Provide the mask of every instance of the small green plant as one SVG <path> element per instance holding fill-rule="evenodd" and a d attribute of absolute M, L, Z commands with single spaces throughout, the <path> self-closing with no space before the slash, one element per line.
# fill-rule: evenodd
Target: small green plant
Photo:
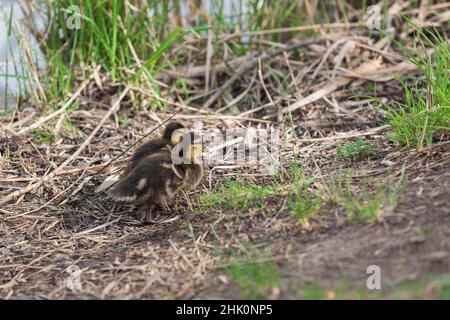
<path fill-rule="evenodd" d="M 55 136 L 53 132 L 48 131 L 40 129 L 33 129 L 31 132 L 32 135 L 37 138 L 40 143 L 44 144 L 48 144 L 50 143 L 54 140 Z"/>
<path fill-rule="evenodd" d="M 303 228 L 310 228 L 309 220 L 319 212 L 322 204 L 322 199 L 320 194 L 315 194 L 312 190 L 312 185 L 315 179 L 306 179 L 300 166 L 297 162 L 293 161 L 290 165 L 290 169 L 288 173 L 289 177 L 292 182 L 292 192 L 288 199 L 288 205 L 294 215 L 298 220 L 300 224 Z M 280 181 L 284 181 L 283 172 L 281 172 Z"/>
<path fill-rule="evenodd" d="M 446 276 L 444 277 L 439 278 L 441 279 L 436 280 L 436 285 L 438 293 L 437 295 L 438 299 L 446 300 L 450 300 L 450 276 Z"/>
<path fill-rule="evenodd" d="M 291 198 L 289 204 L 291 209 L 299 221 L 302 227 L 307 228 L 309 227 L 309 219 L 314 216 L 318 213 L 322 205 L 322 199 L 319 194 L 315 196 L 310 190 L 311 182 L 305 182 L 302 186 L 295 188 L 295 194 Z"/>
<path fill-rule="evenodd" d="M 0 118 L 5 117 L 6 117 L 13 114 L 14 113 L 14 109 L 12 108 L 8 109 L 4 109 L 0 110 Z"/>
<path fill-rule="evenodd" d="M 233 210 L 238 213 L 242 212 L 247 209 L 254 207 L 261 207 L 265 203 L 265 199 L 269 196 L 273 196 L 277 194 L 276 186 L 272 183 L 265 185 L 258 185 L 255 181 L 249 180 L 244 180 L 234 181 L 226 178 L 217 189 L 211 192 L 205 192 L 198 196 L 198 201 L 199 209 L 202 211 L 209 211 L 219 207 L 228 210 Z"/>
<path fill-rule="evenodd" d="M 409 239 L 410 242 L 413 243 L 421 243 L 425 241 L 428 233 L 429 233 L 430 229 L 429 227 L 420 227 L 422 228 L 418 228 L 418 229 Z"/>
<path fill-rule="evenodd" d="M 277 266 L 274 262 L 269 251 L 263 252 L 263 253 L 254 248 L 249 249 L 245 249 L 243 256 L 239 257 L 232 257 L 229 262 L 227 268 L 227 272 L 231 278 L 243 291 L 243 297 L 250 299 L 267 299 L 272 289 L 279 286 L 279 279 Z"/>
<path fill-rule="evenodd" d="M 335 204 L 343 209 L 348 220 L 353 221 L 364 221 L 372 224 L 382 219 L 385 211 L 392 211 L 397 207 L 398 199 L 404 188 L 404 170 L 399 179 L 393 183 L 384 182 L 380 183 L 372 183 L 372 190 L 370 190 L 368 181 L 361 182 L 359 190 L 351 187 L 350 181 L 352 173 L 348 170 L 347 179 L 344 179 L 344 173 L 340 169 L 337 178 L 338 179 L 331 178 L 326 189 L 326 199 L 331 203 Z"/>
<path fill-rule="evenodd" d="M 118 121 L 121 125 L 125 127 L 129 127 L 131 124 L 128 118 L 125 117 L 119 114 L 116 115 Z"/>
<path fill-rule="evenodd" d="M 174 85 L 175 89 L 180 90 L 182 93 L 184 98 L 188 98 L 189 94 L 189 91 L 188 86 L 186 80 L 180 77 L 177 77 Z"/>
<path fill-rule="evenodd" d="M 371 157 L 374 153 L 374 146 L 371 144 L 364 141 L 364 140 L 359 139 L 355 142 L 347 142 L 337 148 L 337 156 L 336 154 L 337 159 L 347 159 L 354 160 L 366 157 Z"/>
<path fill-rule="evenodd" d="M 419 149 L 426 145 L 430 146 L 433 141 L 433 135 L 435 132 L 450 131 L 450 79 L 449 75 L 450 65 L 450 50 L 446 40 L 435 31 L 427 35 L 410 21 L 407 21 L 412 25 L 416 32 L 415 42 L 419 45 L 416 51 L 423 51 L 424 55 L 408 55 L 407 58 L 416 65 L 424 78 L 424 82 L 418 80 L 412 83 L 410 83 L 404 80 L 400 80 L 406 98 L 406 102 L 397 102 L 392 106 L 382 103 L 385 107 L 385 115 L 393 131 L 385 137 L 390 141 Z M 428 47 L 432 47 L 433 53 L 427 51 Z"/>
<path fill-rule="evenodd" d="M 317 283 L 312 283 L 308 285 L 307 285 L 301 290 L 302 292 L 302 298 L 306 300 L 324 300 L 326 297 L 326 292 L 325 288 L 321 285 Z"/>
<path fill-rule="evenodd" d="M 344 196 L 344 200 L 343 205 L 347 218 L 351 221 L 365 221 L 372 224 L 378 221 L 382 218 L 382 207 L 384 203 L 385 199 L 385 191 L 384 187 L 379 188 L 373 193 L 368 193 L 367 186 L 363 186 L 364 191 L 360 194 L 353 193 L 351 190 L 347 190 L 346 194 Z"/>

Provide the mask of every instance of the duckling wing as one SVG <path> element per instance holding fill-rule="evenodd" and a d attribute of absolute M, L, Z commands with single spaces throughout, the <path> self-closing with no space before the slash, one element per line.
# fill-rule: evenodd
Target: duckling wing
<path fill-rule="evenodd" d="M 166 152 L 142 158 L 134 168 L 127 174 L 122 176 L 118 182 L 107 192 L 113 198 L 120 201 L 133 202 L 140 204 L 150 201 L 157 203 L 168 199 L 173 196 L 181 185 L 183 180 L 176 175 L 172 168 L 170 153 Z"/>
<path fill-rule="evenodd" d="M 123 173 L 117 182 L 107 193 L 113 198 L 120 201 L 133 202 L 139 201 L 143 195 L 152 193 L 154 191 L 149 189 L 149 180 L 161 180 L 161 174 L 158 157 L 143 157 L 139 162 L 134 164 L 134 166 L 129 165 L 128 170 Z"/>
<path fill-rule="evenodd" d="M 139 146 L 135 151 L 132 157 L 132 161 L 137 161 L 141 159 L 146 156 L 153 154 L 160 151 L 167 146 L 168 142 L 162 139 L 153 139 Z"/>
<path fill-rule="evenodd" d="M 125 175 L 131 172 L 135 166 L 139 163 L 139 161 L 148 156 L 150 156 L 162 151 L 168 150 L 167 145 L 167 141 L 160 139 L 153 139 L 141 145 L 135 150 L 129 163 L 127 167 L 125 168 L 124 173 Z"/>
<path fill-rule="evenodd" d="M 132 174 L 132 171 L 131 173 L 122 178 L 114 184 L 112 188 L 107 191 L 107 194 L 114 199 L 120 201 L 131 202 L 135 202 L 138 197 L 137 190 L 136 190 L 139 183 L 139 178 Z"/>

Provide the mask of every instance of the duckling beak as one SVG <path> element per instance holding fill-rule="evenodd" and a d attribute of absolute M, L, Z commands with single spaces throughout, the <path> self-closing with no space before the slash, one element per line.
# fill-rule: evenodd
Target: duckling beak
<path fill-rule="evenodd" d="M 178 129 L 174 131 L 171 138 L 171 145 L 174 146 L 180 143 L 182 140 L 183 135 L 189 131 L 186 129 Z"/>

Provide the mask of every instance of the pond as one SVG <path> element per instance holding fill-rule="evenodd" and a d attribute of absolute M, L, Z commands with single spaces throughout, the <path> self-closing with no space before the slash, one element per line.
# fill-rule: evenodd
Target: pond
<path fill-rule="evenodd" d="M 44 63 L 44 59 L 40 53 L 37 44 L 35 40 L 26 29 L 21 21 L 26 17 L 17 0 L 0 0 L 0 110 L 15 106 L 16 98 L 19 94 L 25 95 L 28 89 L 32 84 L 29 80 L 30 76 L 27 71 L 26 63 L 21 45 L 26 44 L 30 47 L 33 63 L 38 67 L 42 67 Z M 44 25 L 42 20 L 36 18 L 34 22 L 40 29 Z"/>

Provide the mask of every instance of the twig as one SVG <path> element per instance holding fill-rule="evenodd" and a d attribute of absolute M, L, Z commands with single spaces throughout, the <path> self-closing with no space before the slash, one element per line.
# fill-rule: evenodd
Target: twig
<path fill-rule="evenodd" d="M 349 133 L 341 135 L 336 135 L 327 137 L 319 138 L 313 138 L 299 139 L 295 141 L 297 142 L 315 142 L 326 141 L 335 140 L 346 139 L 355 137 L 372 135 L 388 127 L 387 125 L 377 127 L 369 129 L 371 130 L 361 132 L 353 133 Z"/>
<path fill-rule="evenodd" d="M 283 53 L 295 50 L 299 48 L 307 46 L 318 42 L 327 39 L 323 37 L 316 37 L 289 45 L 285 47 L 271 51 L 272 52 L 265 53 L 258 57 L 252 59 L 238 68 L 233 76 L 225 82 L 225 84 L 210 97 L 202 108 L 208 108 L 229 88 L 234 82 L 245 74 L 249 70 L 255 67 L 259 64 L 259 61 L 263 62 L 269 60 L 274 57 Z"/>
<path fill-rule="evenodd" d="M 4 205 L 11 201 L 32 191 L 38 188 L 51 179 L 56 176 L 60 172 L 69 164 L 77 158 L 81 153 L 90 143 L 93 138 L 103 125 L 108 118 L 115 112 L 119 109 L 121 102 L 126 95 L 129 91 L 129 87 L 126 87 L 120 96 L 111 107 L 101 120 L 100 122 L 94 129 L 89 136 L 77 150 L 65 161 L 53 171 L 49 174 L 40 178 L 40 180 L 35 183 L 31 184 L 25 188 L 14 192 L 10 194 L 0 201 L 0 205 Z"/>
<path fill-rule="evenodd" d="M 209 91 L 210 84 L 211 68 L 211 62 L 213 54 L 213 50 L 212 43 L 213 33 L 210 26 L 210 22 L 209 24 L 208 34 L 207 47 L 206 57 L 205 74 L 205 93 Z"/>
<path fill-rule="evenodd" d="M 264 91 L 272 106 L 275 106 L 274 100 L 272 98 L 265 84 L 264 79 L 262 72 L 262 66 L 261 61 L 259 58 L 258 65 L 259 65 L 258 70 L 258 74 Z M 281 123 L 281 119 L 280 114 L 278 111 L 277 117 L 277 121 Z"/>
<path fill-rule="evenodd" d="M 243 32 L 237 32 L 230 35 L 226 35 L 220 36 L 226 40 L 228 40 L 235 37 L 252 36 L 269 35 L 267 34 L 283 33 L 294 32 L 312 30 L 318 30 L 326 28 L 330 28 L 334 29 L 339 28 L 344 28 L 359 27 L 363 25 L 360 23 L 346 23 L 336 22 L 338 23 L 320 24 L 316 24 L 303 26 L 289 27 L 273 29 Z"/>
<path fill-rule="evenodd" d="M 100 225 L 90 229 L 86 230 L 73 234 L 73 236 L 79 236 L 87 234 L 100 229 L 108 226 L 114 224 L 120 220 L 120 217 L 116 219 Z"/>
<path fill-rule="evenodd" d="M 282 113 L 292 112 L 302 107 L 314 102 L 343 87 L 349 84 L 353 81 L 353 78 L 344 76 L 340 76 L 320 89 L 313 93 L 299 100 L 293 104 L 287 107 L 283 108 Z M 381 64 L 379 60 L 370 60 L 363 63 L 359 66 L 353 70 L 354 75 L 364 75 L 371 74 L 377 70 L 381 68 Z"/>
<path fill-rule="evenodd" d="M 194 78 L 204 76 L 206 71 L 206 65 L 202 65 L 200 66 L 186 67 L 182 67 L 178 69 L 172 70 L 162 70 L 161 73 L 166 74 L 172 77 Z M 214 65 L 214 72 L 221 73 L 225 72 L 231 68 L 237 68 L 241 64 L 256 56 L 257 54 L 256 52 L 252 52 L 243 56 L 235 58 L 231 60 L 218 63 Z"/>

